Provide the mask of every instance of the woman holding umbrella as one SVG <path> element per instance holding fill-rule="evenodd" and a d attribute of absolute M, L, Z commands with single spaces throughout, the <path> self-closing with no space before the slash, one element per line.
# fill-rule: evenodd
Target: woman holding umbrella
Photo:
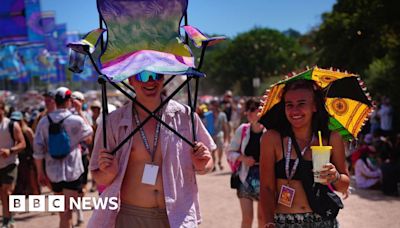
<path fill-rule="evenodd" d="M 282 91 L 278 97 L 279 101 L 268 112 L 261 113 L 261 121 L 269 130 L 261 136 L 260 179 L 260 203 L 265 223 L 264 227 L 339 227 L 335 218 L 325 219 L 314 211 L 309 201 L 307 191 L 303 185 L 303 174 L 312 175 L 312 155 L 310 147 L 318 145 L 317 132 L 322 131 L 323 144 L 332 146 L 330 161 L 319 174 L 320 179 L 325 180 L 324 185 L 329 185 L 339 192 L 346 193 L 349 187 L 349 175 L 345 163 L 344 143 L 340 134 L 334 131 L 330 131 L 328 127 L 330 115 L 325 108 L 324 96 L 320 87 L 315 81 L 301 78 L 294 80 L 289 80 L 284 84 L 277 85 Z M 297 144 L 301 151 L 302 157 L 299 164 L 299 158 L 295 149 Z"/>

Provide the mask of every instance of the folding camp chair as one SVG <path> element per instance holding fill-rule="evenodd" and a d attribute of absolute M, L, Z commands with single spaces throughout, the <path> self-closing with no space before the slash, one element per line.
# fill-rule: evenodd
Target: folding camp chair
<path fill-rule="evenodd" d="M 156 114 L 164 105 L 186 85 L 188 94 L 188 104 L 191 109 L 192 130 L 193 136 L 192 141 L 196 140 L 194 124 L 194 113 L 198 92 L 199 78 L 206 76 L 200 70 L 203 63 L 206 48 L 225 39 L 224 37 L 216 37 L 210 38 L 203 34 L 197 29 L 188 25 L 188 19 L 187 12 L 188 0 L 97 0 L 97 5 L 100 21 L 100 28 L 92 31 L 78 42 L 70 43 L 70 71 L 81 72 L 85 60 L 88 56 L 99 75 L 99 82 L 102 88 L 103 126 L 103 142 L 106 149 L 106 127 L 107 106 L 106 83 L 108 82 L 148 113 L 150 114 L 139 126 L 112 151 L 113 154 L 136 133 L 150 118 L 154 118 L 191 146 L 195 145 L 164 122 Z M 143 71 L 148 71 L 160 74 L 174 75 L 163 84 L 167 84 L 176 76 L 186 75 L 186 80 L 173 92 L 168 96 L 154 112 L 150 111 L 132 97 L 128 91 L 135 91 L 124 80 Z M 188 45 L 189 37 L 196 48 L 201 48 L 200 62 L 196 68 L 195 59 Z M 195 93 L 192 101 L 190 80 L 195 79 Z M 180 28 L 185 30 L 185 36 L 181 37 Z M 124 86 L 125 90 L 116 83 L 120 82 Z M 106 40 L 102 36 L 106 34 Z M 181 26 L 183 20 L 185 25 Z M 102 29 L 104 24 L 106 28 Z"/>

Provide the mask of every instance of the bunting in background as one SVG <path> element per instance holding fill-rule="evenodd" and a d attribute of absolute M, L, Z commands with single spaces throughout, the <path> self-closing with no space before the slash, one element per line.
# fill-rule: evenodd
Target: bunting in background
<path fill-rule="evenodd" d="M 29 76 L 32 77 L 40 77 L 45 74 L 47 72 L 43 69 L 41 64 L 39 60 L 40 53 L 42 53 L 43 52 L 45 48 L 44 44 L 34 44 L 32 45 L 25 45 L 18 48 L 18 52 L 22 62 L 24 65 Z"/>
<path fill-rule="evenodd" d="M 13 42 L 27 41 L 28 37 L 27 25 L 25 15 L 25 5 L 24 0 L 2 0 L 0 6 L 0 44 L 3 44 Z"/>
<path fill-rule="evenodd" d="M 66 80 L 66 59 L 68 54 L 66 46 L 68 38 L 66 24 L 56 24 L 54 12 L 41 12 L 40 0 L 1 0 L 0 11 L 0 79 L 6 78 L 15 82 L 25 83 L 29 82 L 32 78 L 37 77 L 44 81 L 51 83 L 58 83 Z M 76 39 L 79 40 L 79 35 L 75 33 Z"/>
<path fill-rule="evenodd" d="M 19 79 L 27 76 L 27 73 L 23 63 L 22 62 L 17 52 L 17 47 L 13 45 L 2 45 L 4 46 L 0 46 L 0 79 L 5 78 L 7 78 L 11 80 L 17 80 Z"/>
<path fill-rule="evenodd" d="M 74 73 L 72 79 L 74 81 L 90 81 L 92 82 L 97 81 L 98 77 L 97 78 L 97 73 L 90 62 L 89 61 L 85 61 L 84 65 L 83 72 L 79 73 Z"/>
<path fill-rule="evenodd" d="M 39 0 L 25 0 L 25 8 L 26 18 L 28 38 L 29 42 L 44 42 L 44 37 L 45 33 L 43 29 L 40 2 Z"/>

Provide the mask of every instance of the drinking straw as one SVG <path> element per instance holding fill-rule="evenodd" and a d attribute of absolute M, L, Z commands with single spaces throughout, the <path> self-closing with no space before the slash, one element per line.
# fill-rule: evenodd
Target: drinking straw
<path fill-rule="evenodd" d="M 322 141 L 321 131 L 318 131 L 319 142 L 320 146 L 323 146 Z"/>

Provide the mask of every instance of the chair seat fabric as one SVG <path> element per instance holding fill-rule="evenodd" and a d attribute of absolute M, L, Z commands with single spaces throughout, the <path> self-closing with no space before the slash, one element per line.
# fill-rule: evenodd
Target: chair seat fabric
<path fill-rule="evenodd" d="M 117 82 L 122 81 L 126 79 L 135 74 L 139 73 L 143 71 L 147 71 L 170 75 L 175 74 L 184 74 L 188 73 L 191 69 L 195 67 L 194 62 L 194 58 L 190 57 L 180 56 L 168 53 L 150 50 L 141 50 L 130 53 L 108 62 L 102 64 L 102 72 L 111 80 Z"/>

